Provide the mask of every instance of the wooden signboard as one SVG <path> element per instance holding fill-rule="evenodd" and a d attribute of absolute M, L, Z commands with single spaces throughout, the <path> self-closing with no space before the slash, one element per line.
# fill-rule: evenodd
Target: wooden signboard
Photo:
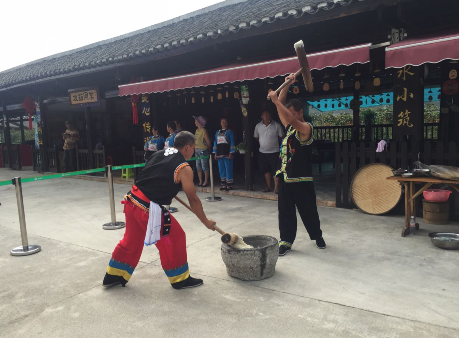
<path fill-rule="evenodd" d="M 152 134 L 151 115 L 149 97 L 146 93 L 140 97 L 140 99 L 138 103 L 138 111 L 140 115 L 139 119 L 141 124 L 142 124 L 143 130 L 143 139 L 144 145 L 150 136 L 151 138 Z"/>
<path fill-rule="evenodd" d="M 393 128 L 394 132 L 394 136 L 403 136 L 407 135 L 414 136 L 420 136 L 422 128 L 423 118 L 423 94 L 421 78 L 421 71 L 420 67 L 407 65 L 395 72 L 394 77 L 394 90 L 393 119 L 394 123 Z"/>
<path fill-rule="evenodd" d="M 84 88 L 70 89 L 69 92 L 70 105 L 73 106 L 89 107 L 90 106 L 100 106 L 100 101 L 99 92 L 97 87 L 87 87 L 89 88 Z"/>

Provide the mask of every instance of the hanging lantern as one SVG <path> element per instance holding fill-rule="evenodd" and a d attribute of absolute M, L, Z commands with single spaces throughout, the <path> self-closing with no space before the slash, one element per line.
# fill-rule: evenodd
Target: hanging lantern
<path fill-rule="evenodd" d="M 341 66 L 341 71 L 339 75 L 339 77 L 344 77 L 345 75 L 345 73 L 343 71 L 343 66 Z"/>
<path fill-rule="evenodd" d="M 229 98 L 229 93 L 230 92 L 226 91 L 226 98 Z"/>
<path fill-rule="evenodd" d="M 344 86 L 344 82 L 342 79 L 340 82 L 340 90 L 343 90 Z"/>
<path fill-rule="evenodd" d="M 359 66 L 357 63 L 357 70 L 354 76 L 357 77 L 358 77 L 362 74 L 359 72 Z"/>
<path fill-rule="evenodd" d="M 213 96 L 210 97 L 210 102 L 213 102 Z"/>
<path fill-rule="evenodd" d="M 222 98 L 222 94 L 220 93 L 218 93 L 217 98 L 219 100 L 223 99 Z"/>
<path fill-rule="evenodd" d="M 35 112 L 36 106 L 34 101 L 30 95 L 26 97 L 26 98 L 22 104 L 23 108 L 27 111 L 28 115 L 29 126 L 29 130 L 32 130 L 32 113 Z"/>
<path fill-rule="evenodd" d="M 193 96 L 192 98 L 192 104 L 196 103 L 195 102 L 195 98 Z"/>
<path fill-rule="evenodd" d="M 236 91 L 234 94 L 234 99 L 239 99 L 239 92 Z"/>
<path fill-rule="evenodd" d="M 374 77 L 373 84 L 375 87 L 379 87 L 381 83 L 380 78 L 376 77 L 375 79 Z"/>
<path fill-rule="evenodd" d="M 138 110 L 137 101 L 139 100 L 140 96 L 141 95 L 139 95 L 133 94 L 135 95 L 131 95 L 131 101 L 133 116 L 133 124 L 138 124 Z"/>
<path fill-rule="evenodd" d="M 203 96 L 202 99 L 202 103 L 205 103 L 205 100 Z"/>
<path fill-rule="evenodd" d="M 324 83 L 323 88 L 323 89 L 325 92 L 329 91 L 329 87 L 330 88 L 328 83 Z"/>
<path fill-rule="evenodd" d="M 362 87 L 361 86 L 360 81 L 356 81 L 355 84 L 355 89 L 358 90 Z"/>
<path fill-rule="evenodd" d="M 300 91 L 299 88 L 300 87 L 294 86 L 293 89 L 293 93 L 296 95 L 298 95 Z"/>

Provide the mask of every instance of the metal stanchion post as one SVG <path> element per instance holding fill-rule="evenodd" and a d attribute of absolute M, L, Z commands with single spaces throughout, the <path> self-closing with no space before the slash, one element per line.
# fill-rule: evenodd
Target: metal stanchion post
<path fill-rule="evenodd" d="M 13 256 L 24 256 L 33 254 L 41 251 L 41 247 L 38 245 L 29 245 L 28 242 L 26 226 L 24 208 L 22 192 L 22 186 L 20 177 L 15 177 L 13 180 L 13 184 L 15 185 L 17 201 L 18 210 L 20 226 L 22 245 L 11 250 L 10 254 Z"/>
<path fill-rule="evenodd" d="M 109 197 L 110 201 L 111 217 L 111 222 L 103 225 L 103 229 L 106 230 L 113 230 L 122 228 L 126 227 L 124 222 L 116 222 L 115 205 L 114 201 L 114 197 L 113 178 L 111 169 L 111 165 L 107 165 L 108 180 L 109 186 Z"/>
<path fill-rule="evenodd" d="M 209 176 L 210 174 L 211 190 L 211 196 L 206 198 L 205 199 L 205 200 L 211 202 L 220 201 L 223 199 L 220 197 L 215 197 L 214 184 L 213 179 L 213 175 L 212 154 L 210 154 L 209 159 L 209 163 L 210 171 Z"/>

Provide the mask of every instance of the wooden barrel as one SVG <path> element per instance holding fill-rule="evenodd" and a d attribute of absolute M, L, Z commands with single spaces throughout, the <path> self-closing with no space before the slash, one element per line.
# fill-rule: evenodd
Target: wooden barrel
<path fill-rule="evenodd" d="M 450 203 L 449 201 L 443 202 L 435 202 L 427 201 L 423 198 L 423 218 L 424 222 L 431 224 L 435 224 L 440 225 L 449 223 L 449 219 Z"/>

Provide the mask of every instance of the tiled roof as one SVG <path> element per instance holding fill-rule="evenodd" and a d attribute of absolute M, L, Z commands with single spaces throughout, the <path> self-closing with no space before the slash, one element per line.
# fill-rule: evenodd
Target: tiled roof
<path fill-rule="evenodd" d="M 25 83 L 76 72 L 88 69 L 101 67 L 153 53 L 159 53 L 165 50 L 175 48 L 209 39 L 216 39 L 220 36 L 235 33 L 241 30 L 254 28 L 280 20 L 296 18 L 316 13 L 321 10 L 330 10 L 337 6 L 345 6 L 360 0 L 228 0 L 219 4 L 205 8 L 181 17 L 131 33 L 111 39 L 37 60 L 30 63 L 7 70 L 0 73 L 0 89 L 19 85 Z"/>

